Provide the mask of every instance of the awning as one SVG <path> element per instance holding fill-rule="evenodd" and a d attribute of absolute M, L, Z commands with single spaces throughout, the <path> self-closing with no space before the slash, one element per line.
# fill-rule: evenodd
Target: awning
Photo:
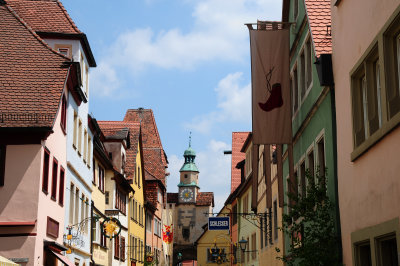
<path fill-rule="evenodd" d="M 75 266 L 75 264 L 71 262 L 68 258 L 60 254 L 53 251 L 54 250 L 48 250 L 51 252 L 63 263 L 68 266 Z"/>
<path fill-rule="evenodd" d="M 18 264 L 17 264 L 1 256 L 0 257 L 0 266 L 11 266 L 20 265 Z"/>

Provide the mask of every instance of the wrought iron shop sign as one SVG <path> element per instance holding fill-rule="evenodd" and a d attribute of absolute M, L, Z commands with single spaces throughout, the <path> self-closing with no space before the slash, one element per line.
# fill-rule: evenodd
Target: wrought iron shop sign
<path fill-rule="evenodd" d="M 208 220 L 208 230 L 229 230 L 230 228 L 230 226 L 229 217 L 209 217 Z"/>

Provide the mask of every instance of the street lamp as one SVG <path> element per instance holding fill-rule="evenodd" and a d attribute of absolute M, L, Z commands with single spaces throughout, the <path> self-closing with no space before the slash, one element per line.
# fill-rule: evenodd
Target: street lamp
<path fill-rule="evenodd" d="M 240 246 L 241 251 L 244 252 L 245 252 L 248 241 L 246 240 L 242 237 L 242 238 L 243 239 L 238 242 Z"/>
<path fill-rule="evenodd" d="M 179 261 L 182 259 L 182 254 L 180 251 L 177 255 L 178 262 Z"/>

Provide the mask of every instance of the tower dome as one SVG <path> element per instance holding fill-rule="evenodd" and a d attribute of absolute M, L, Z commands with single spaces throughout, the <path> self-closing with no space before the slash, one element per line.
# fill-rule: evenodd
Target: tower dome
<path fill-rule="evenodd" d="M 183 165 L 180 170 L 180 172 L 186 171 L 195 172 L 199 172 L 199 171 L 194 161 L 195 161 L 196 153 L 192 148 L 191 145 L 191 135 L 189 138 L 189 147 L 184 151 L 184 155 L 185 161 Z"/>

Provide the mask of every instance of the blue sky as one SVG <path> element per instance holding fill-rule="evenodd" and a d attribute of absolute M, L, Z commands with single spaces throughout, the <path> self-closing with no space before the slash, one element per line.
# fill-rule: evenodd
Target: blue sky
<path fill-rule="evenodd" d="M 170 174 L 167 185 L 168 192 L 177 192 L 177 185 L 179 181 L 179 170 L 183 163 L 183 152 L 188 146 L 189 132 L 192 132 L 192 146 L 197 153 L 196 163 L 200 171 L 199 184 L 202 192 L 211 191 L 215 194 L 216 212 L 220 210 L 230 191 L 230 156 L 223 155 L 223 150 L 231 150 L 231 136 L 233 131 L 251 131 L 250 74 L 249 35 L 244 23 L 255 22 L 259 20 L 281 20 L 281 0 L 122 0 L 115 1 L 93 0 L 63 0 L 63 4 L 81 31 L 86 32 L 97 63 L 97 68 L 91 69 L 90 80 L 90 111 L 99 120 L 122 120 L 127 109 L 140 107 L 153 109 L 163 145 L 168 157 Z"/>

